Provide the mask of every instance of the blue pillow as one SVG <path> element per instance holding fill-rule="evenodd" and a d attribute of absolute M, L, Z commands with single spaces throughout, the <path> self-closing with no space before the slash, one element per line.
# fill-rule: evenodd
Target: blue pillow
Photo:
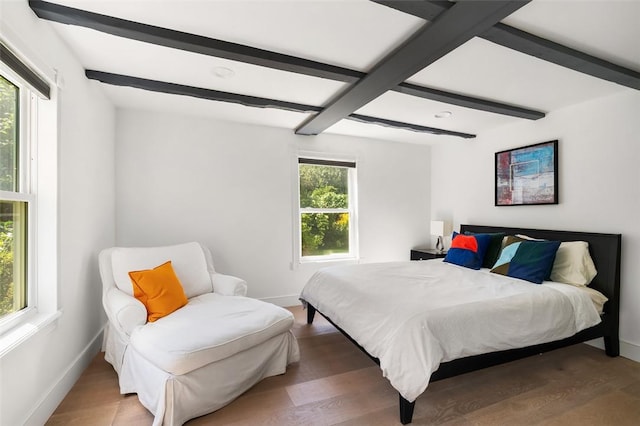
<path fill-rule="evenodd" d="M 481 269 L 485 254 L 492 238 L 487 234 L 469 235 L 464 235 L 454 232 L 451 247 L 448 251 L 443 261 L 472 269 Z"/>
<path fill-rule="evenodd" d="M 539 284 L 543 282 L 549 275 L 553 265 L 557 251 L 560 245 L 560 241 L 514 241 L 509 244 L 509 240 L 507 244 L 503 249 L 500 256 L 491 272 L 497 273 Z"/>

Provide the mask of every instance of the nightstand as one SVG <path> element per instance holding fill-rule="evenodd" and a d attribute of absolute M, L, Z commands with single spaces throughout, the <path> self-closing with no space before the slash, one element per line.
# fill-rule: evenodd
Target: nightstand
<path fill-rule="evenodd" d="M 440 258 L 444 258 L 448 252 L 440 252 L 435 249 L 427 248 L 416 248 L 411 250 L 410 257 L 411 260 L 424 260 Z"/>

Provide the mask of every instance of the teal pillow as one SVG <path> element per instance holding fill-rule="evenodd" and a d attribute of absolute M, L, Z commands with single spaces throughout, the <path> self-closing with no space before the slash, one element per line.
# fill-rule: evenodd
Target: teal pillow
<path fill-rule="evenodd" d="M 543 282 L 549 275 L 554 262 L 556 253 L 560 245 L 560 241 L 529 241 L 514 237 L 508 237 L 507 242 L 491 272 L 497 273 L 539 284 Z"/>

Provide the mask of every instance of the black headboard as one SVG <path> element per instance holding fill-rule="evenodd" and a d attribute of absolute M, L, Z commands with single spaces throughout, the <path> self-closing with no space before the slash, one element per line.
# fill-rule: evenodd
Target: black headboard
<path fill-rule="evenodd" d="M 460 226 L 460 233 L 468 232 L 481 233 L 503 232 L 508 235 L 523 234 L 536 238 L 559 241 L 585 241 L 589 243 L 589 250 L 598 272 L 590 286 L 607 296 L 609 300 L 605 305 L 604 311 L 609 317 L 613 316 L 616 324 L 618 323 L 619 304 L 620 282 L 621 234 L 611 234 L 546 230 L 476 225 L 464 225 Z"/>

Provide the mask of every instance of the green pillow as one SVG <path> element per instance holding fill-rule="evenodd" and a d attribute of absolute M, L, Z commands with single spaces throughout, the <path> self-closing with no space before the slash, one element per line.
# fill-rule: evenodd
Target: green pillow
<path fill-rule="evenodd" d="M 518 238 L 508 237 L 507 242 L 501 253 L 499 258 L 491 272 L 497 273 L 539 284 L 543 282 L 549 275 L 558 249 L 560 245 L 560 241 L 531 241 L 527 240 L 523 241 Z"/>

